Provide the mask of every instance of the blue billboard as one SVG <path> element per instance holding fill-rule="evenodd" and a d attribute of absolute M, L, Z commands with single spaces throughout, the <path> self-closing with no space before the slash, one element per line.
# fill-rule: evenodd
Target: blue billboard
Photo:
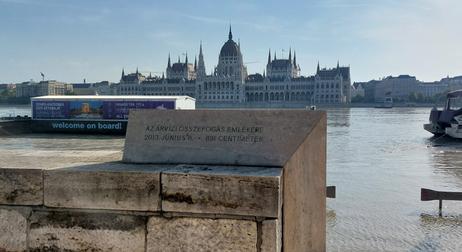
<path fill-rule="evenodd" d="M 69 102 L 67 101 L 33 101 L 32 106 L 32 112 L 33 118 L 42 119 L 66 119 L 68 114 L 69 114 Z"/>
<path fill-rule="evenodd" d="M 32 101 L 32 111 L 33 119 L 63 119 L 86 120 L 127 120 L 129 111 L 131 109 L 175 109 L 175 101 L 151 101 L 147 100 L 143 101 L 129 100 L 123 100 L 119 101 L 113 100 L 93 100 L 80 100 L 58 101 Z"/>

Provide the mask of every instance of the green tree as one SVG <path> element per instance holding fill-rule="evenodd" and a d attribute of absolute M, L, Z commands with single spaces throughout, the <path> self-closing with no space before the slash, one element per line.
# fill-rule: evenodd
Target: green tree
<path fill-rule="evenodd" d="M 359 95 L 354 96 L 351 100 L 352 103 L 360 103 L 365 101 L 364 96 L 362 96 L 358 94 Z"/>
<path fill-rule="evenodd" d="M 424 102 L 424 97 L 422 93 L 418 93 L 416 98 L 416 102 Z"/>
<path fill-rule="evenodd" d="M 415 92 L 413 92 L 409 94 L 408 100 L 411 102 L 416 102 L 417 100 L 417 96 Z"/>

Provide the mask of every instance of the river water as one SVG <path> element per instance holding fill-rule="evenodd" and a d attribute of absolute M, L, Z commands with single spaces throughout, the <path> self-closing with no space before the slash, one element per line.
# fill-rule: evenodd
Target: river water
<path fill-rule="evenodd" d="M 423 130 L 422 125 L 428 121 L 430 108 L 395 108 L 391 109 L 353 108 L 351 109 L 328 109 L 328 145 L 327 178 L 328 184 L 337 186 L 337 199 L 328 199 L 327 208 L 327 235 L 329 251 L 462 251 L 462 202 L 443 202 L 443 218 L 438 217 L 438 201 L 420 202 L 420 187 L 442 190 L 462 191 L 462 142 L 445 139 L 430 140 L 432 135 Z"/>
<path fill-rule="evenodd" d="M 0 104 L 0 118 L 3 117 L 8 117 L 20 115 L 22 116 L 26 115 L 30 116 L 31 114 L 31 106 L 29 105 L 16 105 L 12 106 L 10 105 Z"/>
<path fill-rule="evenodd" d="M 327 184 L 337 186 L 337 198 L 327 200 L 327 251 L 462 251 L 462 202 L 443 201 L 443 217 L 438 217 L 438 201 L 420 202 L 420 188 L 424 187 L 437 190 L 462 191 L 462 142 L 443 138 L 431 139 L 432 135 L 423 130 L 422 124 L 428 121 L 430 108 L 400 108 L 386 109 L 364 108 L 328 109 Z M 0 148 L 14 148 L 47 149 L 54 148 L 86 150 L 106 149 L 117 150 L 123 147 L 124 139 L 105 136 L 93 136 L 51 135 L 47 138 L 32 135 L 25 138 L 0 138 Z M 0 107 L 0 116 L 13 110 L 18 114 L 30 114 L 30 107 Z"/>

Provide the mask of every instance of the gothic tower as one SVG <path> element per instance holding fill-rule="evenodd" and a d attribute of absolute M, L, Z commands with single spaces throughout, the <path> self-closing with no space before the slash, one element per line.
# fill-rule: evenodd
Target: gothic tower
<path fill-rule="evenodd" d="M 205 78 L 206 74 L 206 70 L 204 60 L 202 48 L 202 43 L 201 41 L 200 46 L 199 59 L 197 69 L 197 79 L 201 79 Z"/>

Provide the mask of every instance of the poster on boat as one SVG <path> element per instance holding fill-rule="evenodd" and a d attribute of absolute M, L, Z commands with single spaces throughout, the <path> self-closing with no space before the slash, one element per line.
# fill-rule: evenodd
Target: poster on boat
<path fill-rule="evenodd" d="M 104 119 L 111 119 L 128 120 L 129 109 L 175 109 L 175 101 L 104 101 Z"/>
<path fill-rule="evenodd" d="M 70 101 L 69 104 L 69 113 L 67 118 L 74 119 L 83 119 L 87 120 L 98 119 L 102 119 L 103 117 L 103 102 L 101 101 L 89 100 L 87 101 Z"/>
<path fill-rule="evenodd" d="M 62 119 L 85 120 L 128 120 L 129 109 L 175 109 L 175 101 L 171 100 L 163 101 L 136 100 L 138 101 L 122 100 L 119 101 L 115 100 L 70 100 L 66 101 L 32 101 L 33 117 L 35 119 Z"/>
<path fill-rule="evenodd" d="M 37 119 L 66 119 L 69 112 L 69 103 L 66 101 L 34 101 L 32 104 L 32 112 L 34 118 Z"/>

